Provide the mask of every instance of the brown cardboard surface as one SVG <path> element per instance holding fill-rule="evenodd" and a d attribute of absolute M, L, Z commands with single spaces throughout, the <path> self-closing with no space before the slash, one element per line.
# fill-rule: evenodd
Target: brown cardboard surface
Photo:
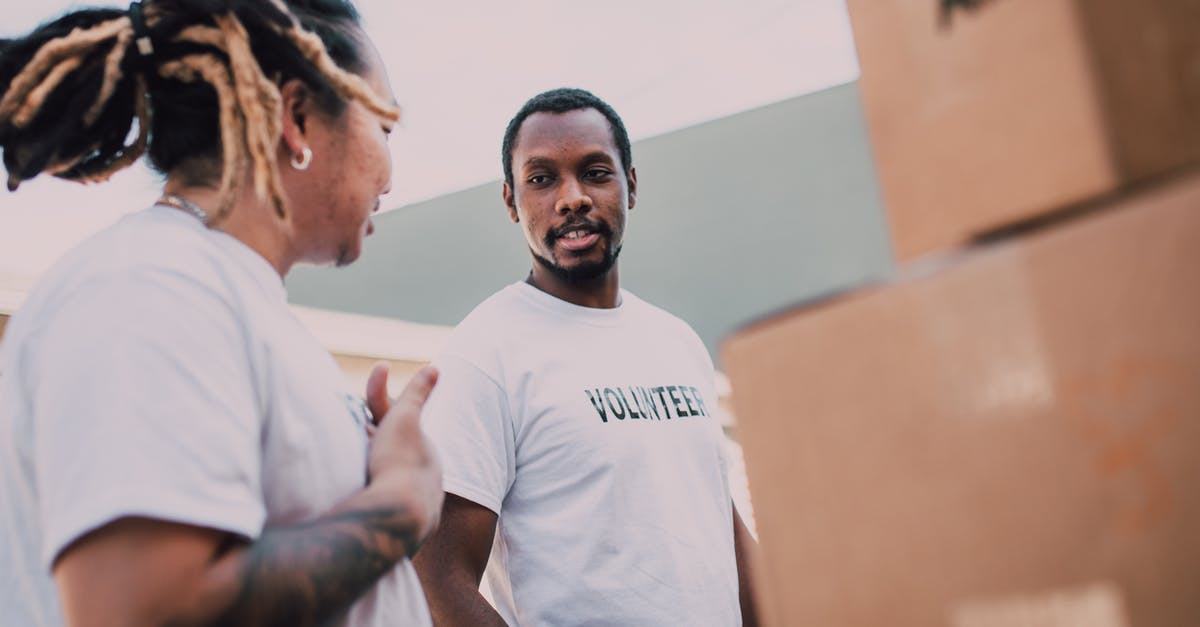
<path fill-rule="evenodd" d="M 848 0 L 861 67 L 860 83 L 897 256 L 902 259 L 967 242 L 976 235 L 1111 192 L 1120 186 L 1200 160 L 1200 9 L 1197 0 L 983 0 L 975 10 L 955 9 L 947 22 L 940 18 L 943 0 Z"/>
<path fill-rule="evenodd" d="M 958 627 L 1036 625 L 1178 627 L 1200 625 L 1200 301 L 1200 175 L 1196 173 L 1053 228 L 954 257 L 936 270 L 765 321 L 736 334 L 723 346 L 760 533 L 764 613 L 772 625 Z"/>

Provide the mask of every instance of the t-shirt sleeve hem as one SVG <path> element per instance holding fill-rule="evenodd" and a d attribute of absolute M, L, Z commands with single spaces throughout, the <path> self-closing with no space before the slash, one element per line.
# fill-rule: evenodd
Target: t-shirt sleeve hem
<path fill-rule="evenodd" d="M 487 508 L 499 516 L 501 508 L 501 504 L 500 500 L 488 494 L 484 491 L 456 480 L 450 477 L 444 477 L 443 484 L 444 491 L 468 500 Z"/>
<path fill-rule="evenodd" d="M 260 534 L 265 520 L 265 510 L 260 503 L 200 503 L 174 502 L 160 497 L 148 498 L 144 495 L 113 494 L 92 501 L 92 505 L 78 509 L 89 513 L 70 520 L 49 522 L 43 542 L 41 556 L 43 565 L 49 573 L 58 555 L 72 543 L 87 534 L 119 519 L 129 517 L 140 517 L 215 529 L 248 538 L 255 538 Z M 135 503 L 134 496 L 142 496 Z"/>

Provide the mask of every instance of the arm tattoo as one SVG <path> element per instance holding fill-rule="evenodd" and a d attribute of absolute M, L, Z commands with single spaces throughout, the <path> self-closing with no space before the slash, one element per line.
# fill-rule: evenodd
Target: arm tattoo
<path fill-rule="evenodd" d="M 305 523 L 267 531 L 247 549 L 241 569 L 242 588 L 233 605 L 215 624 L 293 627 L 328 624 L 343 616 L 355 600 L 404 557 L 411 557 L 418 547 L 416 524 L 401 510 L 361 510 L 345 512 Z"/>

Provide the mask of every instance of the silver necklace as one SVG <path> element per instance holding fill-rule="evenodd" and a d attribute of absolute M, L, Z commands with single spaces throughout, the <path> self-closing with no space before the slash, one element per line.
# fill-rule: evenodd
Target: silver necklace
<path fill-rule="evenodd" d="M 197 218 L 203 223 L 207 225 L 208 215 L 205 210 L 193 202 L 187 199 L 171 193 L 164 193 L 158 200 L 156 204 L 164 205 L 189 212 Z"/>

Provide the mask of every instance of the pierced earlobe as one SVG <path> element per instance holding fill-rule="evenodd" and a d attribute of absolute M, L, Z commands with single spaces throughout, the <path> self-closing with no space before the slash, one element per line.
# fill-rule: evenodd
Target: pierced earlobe
<path fill-rule="evenodd" d="M 302 148 L 301 153 L 297 155 L 292 156 L 290 163 L 293 168 L 299 171 L 307 170 L 311 163 L 312 162 L 313 154 L 312 150 L 307 146 Z"/>

